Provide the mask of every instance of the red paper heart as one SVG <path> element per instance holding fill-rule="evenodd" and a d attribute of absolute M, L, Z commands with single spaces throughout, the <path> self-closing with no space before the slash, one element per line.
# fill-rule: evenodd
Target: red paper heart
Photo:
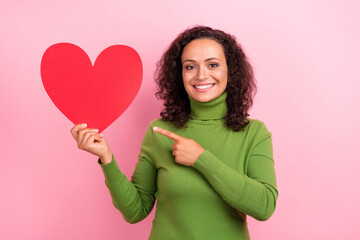
<path fill-rule="evenodd" d="M 96 60 L 93 67 L 91 61 L 86 53 L 79 47 L 73 44 L 67 43 L 59 43 L 49 47 L 45 52 L 42 58 L 41 65 L 41 75 L 43 84 L 46 91 L 50 98 L 61 112 L 74 124 L 81 123 L 87 123 L 90 128 L 98 128 L 101 132 L 120 116 L 128 107 L 132 103 L 138 92 L 141 84 L 143 71 L 140 57 L 136 51 L 130 47 L 122 45 L 117 45 L 111 46 L 102 51 Z"/>

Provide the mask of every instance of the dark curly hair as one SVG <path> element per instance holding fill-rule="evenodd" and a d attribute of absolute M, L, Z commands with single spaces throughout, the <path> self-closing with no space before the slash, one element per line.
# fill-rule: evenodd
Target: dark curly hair
<path fill-rule="evenodd" d="M 224 52 L 228 68 L 227 99 L 226 98 L 227 108 L 227 113 L 225 117 L 225 121 L 227 126 L 235 131 L 241 131 L 250 121 L 246 118 L 249 116 L 248 112 L 253 103 L 253 98 L 256 92 L 256 86 L 252 68 L 239 43 L 238 44 L 235 37 L 220 30 L 213 29 L 205 26 L 197 26 L 186 30 L 180 34 L 171 44 L 158 63 L 155 73 L 155 80 L 157 84 L 157 88 L 156 97 L 163 100 L 164 107 L 160 115 L 162 119 L 173 123 L 178 127 L 185 127 L 190 117 L 190 102 L 182 81 L 182 66 L 181 57 L 184 47 L 193 40 L 202 38 L 206 38 L 214 40 L 223 46 Z"/>

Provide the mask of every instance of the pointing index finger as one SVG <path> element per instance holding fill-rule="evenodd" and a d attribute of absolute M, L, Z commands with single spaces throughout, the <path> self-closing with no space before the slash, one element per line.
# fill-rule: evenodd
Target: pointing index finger
<path fill-rule="evenodd" d="M 182 137 L 172 132 L 158 127 L 154 127 L 153 129 L 154 131 L 163 135 L 175 141 L 177 141 Z"/>

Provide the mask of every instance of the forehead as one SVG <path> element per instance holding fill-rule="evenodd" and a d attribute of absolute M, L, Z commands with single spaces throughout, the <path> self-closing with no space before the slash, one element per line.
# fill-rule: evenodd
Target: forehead
<path fill-rule="evenodd" d="M 187 59 L 198 60 L 215 57 L 221 60 L 225 59 L 224 51 L 222 45 L 217 42 L 217 41 L 211 39 L 205 38 L 201 38 L 203 39 L 196 39 L 187 44 L 184 49 L 182 53 L 181 58 L 183 61 Z"/>

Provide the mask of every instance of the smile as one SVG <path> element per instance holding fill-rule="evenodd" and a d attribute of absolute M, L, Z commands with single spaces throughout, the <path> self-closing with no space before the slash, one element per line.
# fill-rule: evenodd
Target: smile
<path fill-rule="evenodd" d="M 193 86 L 197 89 L 204 90 L 210 88 L 216 84 L 207 84 L 205 85 L 195 85 Z"/>

